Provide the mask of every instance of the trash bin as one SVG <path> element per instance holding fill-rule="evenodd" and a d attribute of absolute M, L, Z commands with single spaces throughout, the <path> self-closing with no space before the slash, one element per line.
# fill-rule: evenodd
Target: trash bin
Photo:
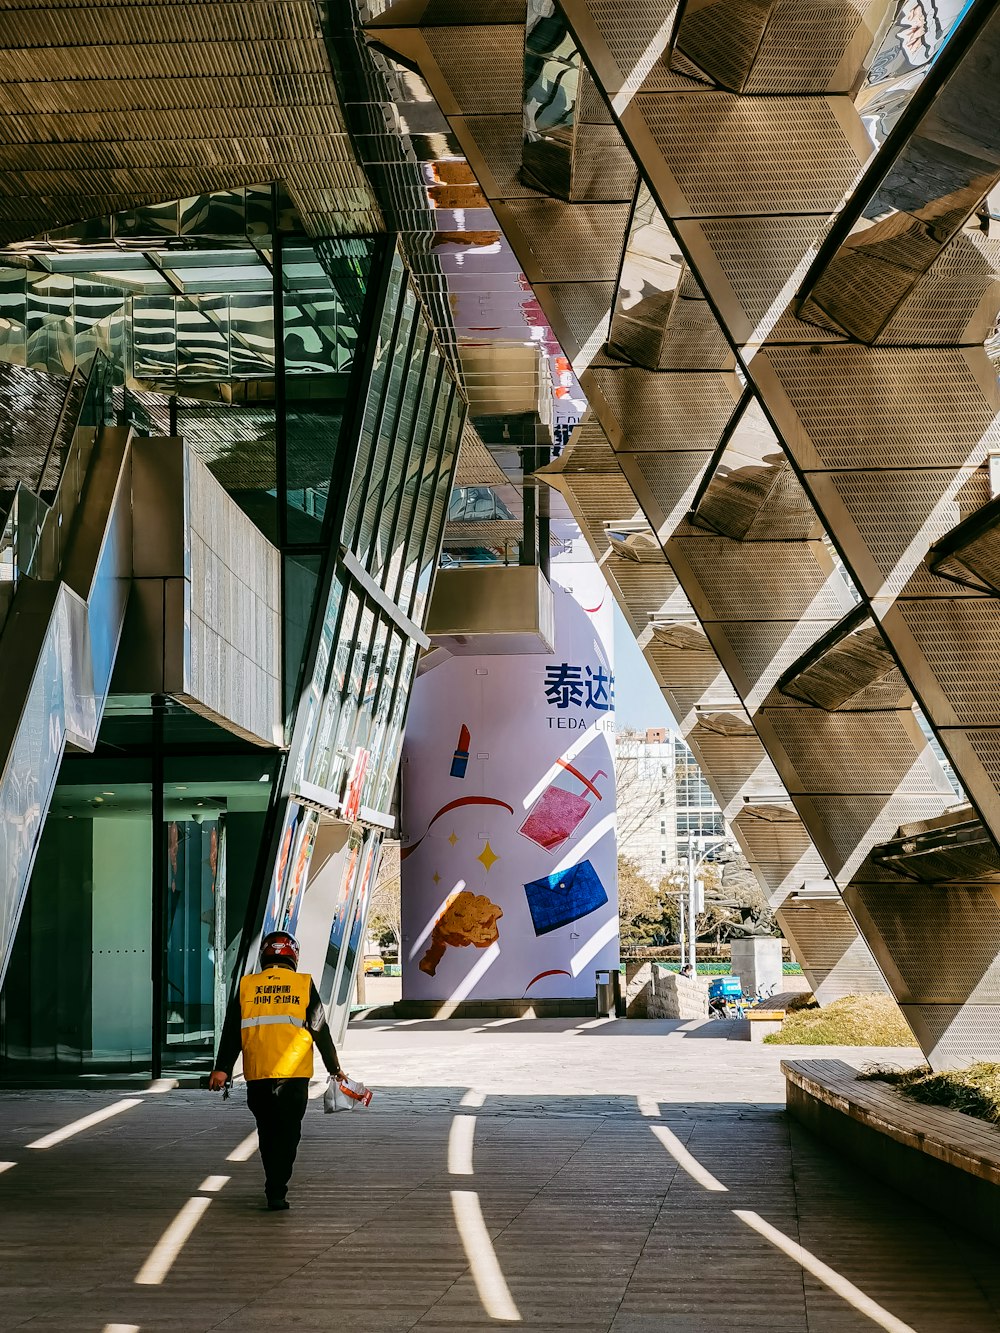
<path fill-rule="evenodd" d="M 612 993 L 615 1015 L 619 1018 L 624 1018 L 626 1014 L 626 1002 L 623 990 L 623 977 L 620 968 L 613 970 L 611 974 L 612 986 Z"/>
<path fill-rule="evenodd" d="M 596 1017 L 609 1017 L 615 1014 L 615 1002 L 613 984 L 613 973 L 607 969 L 600 969 L 595 972 L 596 984 Z"/>

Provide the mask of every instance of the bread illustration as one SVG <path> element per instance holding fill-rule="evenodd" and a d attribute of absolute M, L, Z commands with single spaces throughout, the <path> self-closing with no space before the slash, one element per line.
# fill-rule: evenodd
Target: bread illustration
<path fill-rule="evenodd" d="M 420 969 L 433 976 L 447 946 L 459 947 L 472 946 L 483 950 L 500 938 L 497 923 L 503 915 L 502 909 L 485 896 L 465 890 L 459 893 L 449 902 L 433 927 L 430 946 L 419 964 Z"/>

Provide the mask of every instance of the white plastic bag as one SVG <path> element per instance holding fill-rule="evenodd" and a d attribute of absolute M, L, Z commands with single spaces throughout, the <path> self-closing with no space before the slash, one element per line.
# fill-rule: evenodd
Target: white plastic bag
<path fill-rule="evenodd" d="M 362 1083 L 350 1079 L 343 1074 L 338 1077 L 330 1075 L 323 1099 L 324 1113 L 332 1113 L 342 1111 L 351 1111 L 368 1108 L 372 1098 L 372 1092 Z"/>

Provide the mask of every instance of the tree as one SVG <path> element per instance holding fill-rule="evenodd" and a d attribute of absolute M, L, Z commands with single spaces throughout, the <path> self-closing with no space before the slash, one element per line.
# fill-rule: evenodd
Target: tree
<path fill-rule="evenodd" d="M 775 918 L 749 865 L 736 847 L 727 847 L 720 855 L 720 859 L 706 861 L 698 868 L 698 876 L 704 883 L 705 908 L 696 919 L 696 937 L 700 941 L 712 940 L 718 946 L 750 934 L 779 934 Z M 687 865 L 678 865 L 667 871 L 654 891 L 627 858 L 621 857 L 619 863 L 621 890 L 621 940 L 626 947 L 659 947 L 679 941 L 681 908 L 680 903 L 683 898 L 686 913 L 688 875 Z"/>
<path fill-rule="evenodd" d="M 383 944 L 388 936 L 400 957 L 401 935 L 401 900 L 400 843 L 388 841 L 383 844 L 382 856 L 376 881 L 373 889 L 369 913 L 369 933 Z"/>
<path fill-rule="evenodd" d="M 643 938 L 645 932 L 642 923 L 647 924 L 659 914 L 659 900 L 656 890 L 641 873 L 636 863 L 625 856 L 618 855 L 618 874 L 620 937 L 623 944 L 634 946 L 645 942 Z"/>

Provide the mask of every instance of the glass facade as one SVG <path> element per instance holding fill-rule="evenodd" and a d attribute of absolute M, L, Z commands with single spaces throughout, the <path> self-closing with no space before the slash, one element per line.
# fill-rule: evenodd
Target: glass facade
<path fill-rule="evenodd" d="M 181 435 L 282 555 L 283 692 L 287 750 L 257 748 L 163 697 L 111 695 L 94 755 L 63 759 L 0 1001 L 0 1070 L 168 1072 L 208 1067 L 227 999 L 262 930 L 281 925 L 319 940 L 314 969 L 336 1031 L 346 1023 L 383 834 L 390 826 L 401 739 L 465 416 L 465 404 L 390 237 L 307 238 L 277 186 L 164 204 L 92 223 L 0 253 L 0 359 L 50 374 L 88 366 L 99 351 L 107 360 L 115 414 L 141 435 Z"/>
<path fill-rule="evenodd" d="M 371 884 L 377 869 L 382 831 L 392 825 L 391 804 L 410 689 L 443 529 L 465 413 L 451 370 L 429 333 L 398 254 L 391 255 L 366 387 L 359 413 L 359 444 L 344 484 L 342 529 L 317 631 L 310 675 L 299 703 L 280 828 L 260 931 L 298 928 L 309 882 L 308 869 L 323 816 L 368 820 L 362 847 L 355 837 L 344 857 L 343 875 L 332 891 L 330 939 L 323 968 L 324 996 L 341 1018 L 346 1015 Z"/>
<path fill-rule="evenodd" d="M 203 1065 L 212 1048 L 233 973 L 276 768 L 276 755 L 261 752 L 175 704 L 162 703 L 158 722 L 151 699 L 116 697 L 108 708 L 94 755 L 65 757 L 43 832 L 0 1003 L 0 1068 L 57 1072 L 152 1067 L 155 1046 L 161 1070 L 178 1072 Z M 159 967 L 153 968 L 153 939 L 161 940 Z"/>

